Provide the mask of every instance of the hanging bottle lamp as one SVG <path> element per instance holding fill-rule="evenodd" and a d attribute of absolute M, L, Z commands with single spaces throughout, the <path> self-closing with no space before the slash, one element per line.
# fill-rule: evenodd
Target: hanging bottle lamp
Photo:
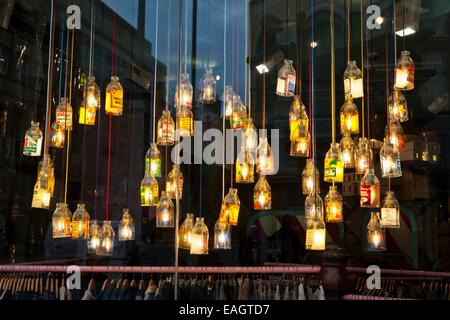
<path fill-rule="evenodd" d="M 267 137 L 267 131 L 262 131 L 260 135 L 259 144 L 256 150 L 256 157 L 257 155 L 256 164 L 256 169 L 257 173 L 264 175 L 272 175 L 275 169 L 274 166 L 274 160 L 271 146 L 269 145 Z"/>
<path fill-rule="evenodd" d="M 178 199 L 182 199 L 183 191 L 183 187 L 184 179 L 179 165 L 174 164 L 172 169 L 168 176 L 166 183 L 166 192 L 168 196 L 172 199 L 176 199 L 177 193 L 177 187 L 178 189 Z"/>
<path fill-rule="evenodd" d="M 380 158 L 382 177 L 385 178 L 396 178 L 402 176 L 402 172 L 400 158 L 400 154 L 397 148 L 385 138 L 383 146 L 380 152 Z"/>
<path fill-rule="evenodd" d="M 397 199 L 396 199 L 394 191 L 387 191 L 382 203 L 381 212 L 381 223 L 384 228 L 400 228 L 400 205 Z"/>
<path fill-rule="evenodd" d="M 220 217 L 216 222 L 214 232 L 214 249 L 219 250 L 230 250 L 231 248 L 231 229 L 230 225 L 227 220 L 223 221 Z"/>
<path fill-rule="evenodd" d="M 359 133 L 359 113 L 356 106 L 353 102 L 353 99 L 350 95 L 346 100 L 340 111 L 340 130 L 341 134 L 347 133 L 351 135 Z"/>
<path fill-rule="evenodd" d="M 394 87 L 396 90 L 407 91 L 413 90 L 414 88 L 415 67 L 409 51 L 401 51 L 401 57 L 398 59 L 397 64 L 395 71 L 395 82 Z"/>
<path fill-rule="evenodd" d="M 225 113 L 225 117 L 231 119 L 231 116 L 233 112 L 233 102 L 236 95 L 232 86 L 227 85 L 225 88 L 225 92 L 223 96 L 223 106 L 222 117 Z"/>
<path fill-rule="evenodd" d="M 67 205 L 63 203 L 58 203 L 54 212 L 52 216 L 52 223 L 53 239 L 66 238 L 71 238 L 71 219 L 72 215 Z"/>
<path fill-rule="evenodd" d="M 173 228 L 174 226 L 174 216 L 175 218 L 174 209 L 174 205 L 172 201 L 165 191 L 162 191 L 161 196 L 161 198 L 159 204 L 156 209 L 156 227 L 159 228 Z"/>
<path fill-rule="evenodd" d="M 150 172 L 146 172 L 146 173 L 141 183 L 141 187 L 140 191 L 141 197 L 141 206 L 143 207 L 156 206 L 159 202 L 159 188 L 157 180 L 156 180 Z"/>
<path fill-rule="evenodd" d="M 95 219 L 91 221 L 89 229 L 89 239 L 87 244 L 88 246 L 88 253 L 92 254 L 96 253 L 100 246 L 101 236 L 101 228 L 98 223 L 99 222 Z"/>
<path fill-rule="evenodd" d="M 65 131 L 58 125 L 57 125 L 55 121 L 51 126 L 50 131 L 50 146 L 52 147 L 61 149 L 64 148 L 65 140 Z"/>
<path fill-rule="evenodd" d="M 224 216 L 228 219 L 230 225 L 233 226 L 237 226 L 238 222 L 240 207 L 240 201 L 237 194 L 238 190 L 233 188 L 230 188 L 229 192 L 225 197 L 223 201 L 222 208 L 222 212 Z"/>
<path fill-rule="evenodd" d="M 305 195 L 309 195 L 313 193 L 315 190 L 319 195 L 320 193 L 320 177 L 318 169 L 316 168 L 312 159 L 307 159 L 305 167 L 302 173 L 302 194 Z"/>
<path fill-rule="evenodd" d="M 350 96 L 355 99 L 358 98 L 362 98 L 364 95 L 363 79 L 361 70 L 357 66 L 355 61 L 349 61 L 346 69 L 344 73 L 344 89 L 346 97 Z"/>
<path fill-rule="evenodd" d="M 43 160 L 39 162 L 38 169 L 38 175 L 33 194 L 32 207 L 35 208 L 41 208 L 48 209 L 50 205 L 50 202 L 54 192 L 55 181 L 54 166 L 49 154 L 45 154 Z"/>
<path fill-rule="evenodd" d="M 203 76 L 200 81 L 200 92 L 201 102 L 204 104 L 214 104 L 216 100 L 216 80 L 213 75 L 213 71 L 212 68 L 206 68 L 205 72 Z"/>
<path fill-rule="evenodd" d="M 407 122 L 409 119 L 408 108 L 406 99 L 402 92 L 397 90 L 394 90 L 393 94 L 390 96 L 388 106 L 389 117 L 390 121 L 392 121 Z"/>
<path fill-rule="evenodd" d="M 182 137 L 189 137 L 194 135 L 194 120 L 192 110 L 189 108 L 184 106 L 180 106 L 177 110 L 176 125 L 178 132 L 179 136 Z"/>
<path fill-rule="evenodd" d="M 309 152 L 311 141 L 311 139 L 309 131 L 307 127 L 303 126 L 298 126 L 295 133 L 296 139 L 297 140 L 291 141 L 290 156 L 295 157 L 307 157 L 309 156 Z"/>
<path fill-rule="evenodd" d="M 293 61 L 286 59 L 284 62 L 284 64 L 278 73 L 277 85 L 276 94 L 280 96 L 287 97 L 293 97 L 295 93 L 296 85 L 296 79 L 297 77 L 296 72 L 293 66 Z"/>
<path fill-rule="evenodd" d="M 307 202 L 305 202 L 305 213 L 307 221 L 307 225 L 305 246 L 306 250 L 318 251 L 325 250 L 326 231 L 326 227 L 323 218 L 323 202 L 319 194 L 313 194 L 308 197 Z"/>
<path fill-rule="evenodd" d="M 85 204 L 78 204 L 77 209 L 74 213 L 72 219 L 71 227 L 72 235 L 72 239 L 77 240 L 88 240 L 90 236 L 90 215 L 86 209 Z"/>
<path fill-rule="evenodd" d="M 379 216 L 379 212 L 371 212 L 371 218 L 367 226 L 367 242 L 369 251 L 386 251 L 385 236 L 385 230 L 382 224 Z"/>
<path fill-rule="evenodd" d="M 185 220 L 183 222 L 180 226 L 179 231 L 179 248 L 182 249 L 190 250 L 191 246 L 192 238 L 192 231 L 194 224 L 194 215 L 187 212 Z"/>
<path fill-rule="evenodd" d="M 308 195 L 305 200 L 305 217 L 307 221 L 311 220 L 316 214 L 323 217 L 324 215 L 324 204 L 319 192 L 316 191 Z"/>
<path fill-rule="evenodd" d="M 385 130 L 385 136 L 391 144 L 393 144 L 400 152 L 403 150 L 404 146 L 404 136 L 403 129 L 401 125 L 398 121 L 390 121 Z"/>
<path fill-rule="evenodd" d="M 233 99 L 233 107 L 231 117 L 231 128 L 235 130 L 241 129 L 245 129 L 247 118 L 246 109 L 241 100 L 240 96 L 236 95 L 235 95 Z"/>
<path fill-rule="evenodd" d="M 363 137 L 365 138 L 359 138 L 359 140 L 356 155 L 356 173 L 362 175 L 360 174 L 365 174 L 367 170 L 371 165 L 372 154 L 372 150 L 370 149 L 369 144 L 367 138 Z"/>
<path fill-rule="evenodd" d="M 243 184 L 249 184 L 254 183 L 254 175 L 255 161 L 253 156 L 249 150 L 243 144 L 241 150 L 237 156 L 236 165 L 236 179 L 236 183 Z"/>
<path fill-rule="evenodd" d="M 336 223 L 343 222 L 343 199 L 342 195 L 338 191 L 336 186 L 330 186 L 330 189 L 328 193 L 325 198 L 325 200 L 326 222 L 331 223 Z"/>
<path fill-rule="evenodd" d="M 272 195 L 270 186 L 267 181 L 265 176 L 264 175 L 260 175 L 258 180 L 254 188 L 254 209 L 257 210 L 271 210 L 272 206 Z"/>
<path fill-rule="evenodd" d="M 156 143 L 152 143 L 149 149 L 146 154 L 145 159 L 145 172 L 150 172 L 151 175 L 156 178 L 161 178 L 162 176 L 162 165 L 161 156 L 160 152 Z"/>
<path fill-rule="evenodd" d="M 123 103 L 124 91 L 122 86 L 119 81 L 119 76 L 112 76 L 111 81 L 108 85 L 106 89 L 106 97 L 105 108 L 106 114 L 114 116 L 122 116 L 123 112 Z"/>
<path fill-rule="evenodd" d="M 135 240 L 135 225 L 134 220 L 131 214 L 130 213 L 128 208 L 124 208 L 126 209 L 123 209 L 123 213 L 119 226 L 119 241 L 131 241 Z"/>
<path fill-rule="evenodd" d="M 309 118 L 307 114 L 305 105 L 301 102 L 300 96 L 296 95 L 293 100 L 291 104 L 289 115 L 290 136 L 291 146 L 291 156 L 308 157 L 309 155 L 310 142 L 309 125 Z"/>
<path fill-rule="evenodd" d="M 104 221 L 103 225 L 101 229 L 100 238 L 100 245 L 97 249 L 96 254 L 100 256 L 112 256 L 113 253 L 115 236 L 115 232 L 112 226 L 111 221 Z"/>
<path fill-rule="evenodd" d="M 192 108 L 193 96 L 193 88 L 192 83 L 191 83 L 189 74 L 185 73 L 181 74 L 181 85 L 177 84 L 175 97 L 175 101 L 177 109 L 181 108 L 179 107 L 184 107 L 190 109 Z"/>
<path fill-rule="evenodd" d="M 380 207 L 380 183 L 378 179 L 375 174 L 374 169 L 370 168 L 361 180 L 360 185 L 360 206 L 367 208 L 376 208 Z"/>
<path fill-rule="evenodd" d="M 37 122 L 31 121 L 31 127 L 26 131 L 25 136 L 23 152 L 23 155 L 33 157 L 37 157 L 41 156 L 43 139 L 43 135 L 42 132 L 39 127 L 39 122 Z"/>
<path fill-rule="evenodd" d="M 255 126 L 252 119 L 251 118 L 247 118 L 247 122 L 246 122 L 244 134 L 245 144 L 245 148 L 246 148 L 251 151 L 255 151 L 258 145 L 258 134 Z"/>
<path fill-rule="evenodd" d="M 344 178 L 344 164 L 342 160 L 342 155 L 340 151 L 338 143 L 332 143 L 330 149 L 327 153 L 325 157 L 325 161 L 324 166 L 325 167 L 324 174 L 324 181 L 332 183 L 342 183 Z"/>
<path fill-rule="evenodd" d="M 356 147 L 353 139 L 348 133 L 344 133 L 343 137 L 340 142 L 340 149 L 345 170 L 346 169 L 355 168 L 355 159 Z"/>
<path fill-rule="evenodd" d="M 191 237 L 192 237 L 191 243 L 190 254 L 195 255 L 207 255 L 209 250 L 209 230 L 204 222 L 204 218 L 198 217 L 192 231 Z"/>
<path fill-rule="evenodd" d="M 167 107 L 166 106 L 166 110 L 164 110 L 162 115 L 158 122 L 157 141 L 158 145 L 165 146 L 173 146 L 175 141 L 175 123 Z"/>

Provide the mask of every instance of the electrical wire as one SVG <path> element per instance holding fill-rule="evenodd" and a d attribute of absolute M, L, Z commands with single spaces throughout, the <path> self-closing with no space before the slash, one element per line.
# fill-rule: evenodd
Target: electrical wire
<path fill-rule="evenodd" d="M 156 99 L 157 91 L 157 80 L 158 58 L 158 46 L 159 24 L 159 0 L 156 0 L 155 26 L 155 52 L 154 61 L 155 59 L 154 68 L 154 73 L 153 94 L 153 114 L 152 135 L 152 139 L 153 145 L 156 141 L 156 107 L 157 107 L 156 103 L 157 97 Z"/>
<path fill-rule="evenodd" d="M 331 51 L 331 72 L 330 76 L 331 78 L 331 104 L 332 138 L 332 142 L 334 145 L 336 141 L 336 137 L 335 111 L 336 107 L 335 96 L 335 52 L 334 29 L 334 1 L 330 0 L 330 17 L 329 21 L 330 21 Z"/>
<path fill-rule="evenodd" d="M 263 82 L 262 91 L 263 96 L 262 99 L 262 129 L 265 130 L 266 128 L 266 72 L 264 72 L 262 78 Z M 263 0 L 263 60 L 265 64 L 266 62 L 266 2 L 267 1 Z"/>
<path fill-rule="evenodd" d="M 361 45 L 361 62 L 362 80 L 363 85 L 364 83 L 364 77 L 365 73 L 364 66 L 365 66 L 364 59 L 364 23 L 363 16 L 364 18 L 363 8 L 363 4 L 364 0 L 361 0 L 360 7 L 361 14 L 360 21 L 360 31 L 361 39 L 360 38 Z M 362 108 L 361 106 L 362 112 L 362 138 L 365 138 L 365 94 L 362 98 Z"/>

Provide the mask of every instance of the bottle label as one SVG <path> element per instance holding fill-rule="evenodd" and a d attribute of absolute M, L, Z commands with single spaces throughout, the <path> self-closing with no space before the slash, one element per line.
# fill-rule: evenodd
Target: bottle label
<path fill-rule="evenodd" d="M 254 181 L 254 166 L 252 165 L 248 165 L 244 172 L 241 164 L 240 163 L 236 163 L 236 182 L 239 183 L 245 182 L 249 183 L 253 183 Z"/>
<path fill-rule="evenodd" d="M 229 223 L 230 225 L 235 226 L 238 224 L 238 220 L 239 216 L 240 206 L 236 205 L 231 205 L 228 211 L 229 221 Z"/>
<path fill-rule="evenodd" d="M 382 208 L 381 211 L 381 223 L 386 227 L 398 227 L 399 225 L 399 216 L 398 211 L 394 208 Z"/>
<path fill-rule="evenodd" d="M 288 73 L 286 77 L 286 81 L 285 86 L 286 84 L 285 90 L 287 93 L 291 93 L 293 94 L 295 93 L 296 81 L 296 75 L 291 73 Z"/>
<path fill-rule="evenodd" d="M 290 141 L 296 141 L 299 134 L 299 129 L 301 122 L 300 120 L 292 120 L 290 126 Z"/>
<path fill-rule="evenodd" d="M 277 88 L 276 92 L 279 94 L 283 94 L 285 93 L 286 83 L 285 79 L 279 78 L 278 77 L 277 84 Z"/>
<path fill-rule="evenodd" d="M 373 186 L 369 185 L 361 184 L 360 191 L 360 206 L 363 207 L 379 207 L 380 191 L 380 186 L 378 185 Z"/>
<path fill-rule="evenodd" d="M 42 202 L 43 190 L 39 187 L 39 183 L 36 183 L 35 186 L 33 193 L 32 204 L 32 208 L 43 208 L 43 200 Z"/>
<path fill-rule="evenodd" d="M 123 107 L 123 91 L 121 90 L 111 89 L 113 90 L 108 91 L 106 95 L 106 106 L 105 108 L 107 113 L 118 114 L 122 113 Z"/>
<path fill-rule="evenodd" d="M 254 195 L 254 209 L 257 210 L 270 210 L 271 208 L 271 193 L 267 192 L 262 192 L 264 193 L 258 193 Z"/>
<path fill-rule="evenodd" d="M 57 125 L 62 129 L 60 130 L 65 130 L 67 126 L 67 128 L 71 128 L 72 126 L 72 112 L 63 110 L 57 110 L 56 113 L 56 125 Z"/>
<path fill-rule="evenodd" d="M 95 125 L 96 117 L 96 110 L 95 108 L 91 109 L 87 109 L 87 113 L 85 107 L 80 107 L 79 124 L 90 125 Z"/>
<path fill-rule="evenodd" d="M 30 135 L 26 134 L 24 147 L 23 154 L 26 155 L 30 156 L 37 157 L 41 155 L 42 145 L 43 139 L 41 138 L 37 138 L 37 142 L 32 135 Z"/>
<path fill-rule="evenodd" d="M 246 120 L 245 115 L 241 114 L 233 114 L 231 124 L 233 129 L 243 129 L 245 126 Z"/>
<path fill-rule="evenodd" d="M 184 137 L 187 136 L 191 136 L 192 132 L 192 118 L 188 116 L 189 117 L 180 117 L 179 119 L 179 123 L 180 135 Z"/>
<path fill-rule="evenodd" d="M 161 125 L 161 138 L 167 143 L 173 143 L 174 141 L 174 126 L 170 124 L 168 124 L 165 120 Z"/>
<path fill-rule="evenodd" d="M 337 161 L 333 159 L 325 159 L 325 165 L 324 174 L 325 178 L 329 178 L 332 179 L 336 178 L 337 174 Z"/>

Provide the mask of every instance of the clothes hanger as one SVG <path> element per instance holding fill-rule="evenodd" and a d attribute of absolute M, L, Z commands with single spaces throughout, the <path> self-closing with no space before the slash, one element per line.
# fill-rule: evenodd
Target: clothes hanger
<path fill-rule="evenodd" d="M 119 289 L 121 289 L 123 283 L 123 279 L 119 279 L 117 282 L 116 288 Z"/>
<path fill-rule="evenodd" d="M 54 291 L 55 289 L 55 294 L 56 300 L 59 300 L 59 278 L 56 274 L 55 277 L 55 286 Z"/>
<path fill-rule="evenodd" d="M 43 293 L 43 275 L 39 275 L 39 292 L 38 292 L 41 296 Z"/>
<path fill-rule="evenodd" d="M 106 278 L 103 283 L 101 291 L 106 291 L 110 284 L 110 282 L 109 278 Z"/>

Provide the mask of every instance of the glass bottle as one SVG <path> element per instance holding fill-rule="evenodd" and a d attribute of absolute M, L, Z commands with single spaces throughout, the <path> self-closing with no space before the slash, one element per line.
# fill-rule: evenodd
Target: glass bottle
<path fill-rule="evenodd" d="M 324 166 L 324 181 L 327 182 L 342 183 L 344 176 L 344 165 L 342 160 L 342 156 L 340 151 L 338 143 L 332 143 L 330 149 L 327 153 L 325 157 Z"/>
<path fill-rule="evenodd" d="M 414 89 L 414 85 L 415 69 L 414 63 L 410 56 L 410 51 L 401 51 L 401 57 L 398 59 L 397 64 L 395 71 L 395 82 L 394 87 L 396 90 L 409 91 Z"/>
<path fill-rule="evenodd" d="M 385 239 L 385 230 L 380 221 L 379 212 L 371 212 L 371 218 L 367 226 L 367 235 L 368 251 L 382 251 L 386 250 Z"/>
<path fill-rule="evenodd" d="M 190 81 L 190 79 L 189 74 L 182 73 L 181 78 L 181 85 L 177 84 L 175 97 L 175 101 L 177 110 L 181 107 L 184 107 L 190 109 L 192 108 L 193 96 L 193 87 Z"/>
<path fill-rule="evenodd" d="M 241 129 L 245 129 L 247 118 L 246 109 L 238 95 L 235 95 L 233 101 L 233 107 L 231 117 L 231 128 L 235 130 Z"/>
<path fill-rule="evenodd" d="M 91 125 L 95 125 L 96 119 L 96 113 L 97 109 L 100 109 L 101 105 L 101 97 L 100 90 L 98 86 L 95 81 L 95 77 L 89 75 L 85 89 L 83 92 L 83 100 L 80 107 L 79 122 L 80 124 Z"/>
<path fill-rule="evenodd" d="M 291 141 L 290 156 L 295 157 L 309 157 L 310 148 L 311 142 L 311 137 L 307 127 L 306 127 L 302 125 L 298 127 L 297 128 L 295 134 L 294 132 L 295 137 L 295 141 Z"/>
<path fill-rule="evenodd" d="M 237 194 L 238 190 L 233 188 L 230 188 L 229 192 L 225 197 L 223 201 L 222 208 L 223 215 L 228 218 L 229 224 L 232 226 L 237 226 L 238 222 L 240 207 L 240 201 Z"/>
<path fill-rule="evenodd" d="M 28 156 L 34 157 L 38 157 L 41 156 L 42 148 L 43 136 L 42 132 L 39 127 L 39 122 L 37 122 L 31 121 L 31 127 L 26 131 L 23 151 L 23 155 Z"/>
<path fill-rule="evenodd" d="M 300 98 L 300 96 L 296 95 L 293 100 L 290 107 L 289 117 L 290 135 L 290 141 L 295 141 L 300 138 L 297 134 L 301 133 L 297 128 L 302 127 L 309 132 L 309 118 L 307 114 L 305 105 L 303 103 Z"/>
<path fill-rule="evenodd" d="M 86 209 L 85 204 L 78 204 L 77 209 L 74 213 L 72 217 L 71 229 L 72 233 L 72 239 L 77 240 L 88 240 L 90 236 L 90 229 L 89 231 L 90 223 L 90 215 Z"/>
<path fill-rule="evenodd" d="M 237 157 L 235 175 L 236 173 L 236 183 L 243 184 L 249 184 L 254 183 L 254 175 L 255 161 L 253 156 L 249 150 L 243 145 Z"/>
<path fill-rule="evenodd" d="M 97 220 L 93 219 L 95 220 L 91 220 L 89 231 L 90 231 L 90 234 L 88 242 L 88 253 L 92 254 L 97 252 L 97 251 L 100 246 L 101 236 L 101 229 L 99 225 Z"/>
<path fill-rule="evenodd" d="M 315 215 L 319 216 L 323 218 L 324 216 L 324 204 L 322 199 L 319 193 L 318 192 L 310 194 L 306 197 L 305 202 L 305 217 L 307 221 L 311 220 Z"/>
<path fill-rule="evenodd" d="M 401 167 L 400 154 L 397 148 L 395 148 L 393 144 L 392 145 L 386 137 L 383 145 L 380 152 L 380 158 L 382 177 L 385 178 L 396 178 L 402 176 L 402 171 Z"/>
<path fill-rule="evenodd" d="M 306 250 L 317 251 L 325 250 L 326 244 L 326 228 L 325 223 L 323 217 L 323 208 L 322 210 L 322 214 L 318 211 L 315 212 L 310 219 L 307 220 L 307 225 L 305 247 Z"/>
<path fill-rule="evenodd" d="M 355 99 L 360 98 L 364 96 L 364 91 L 362 73 L 360 69 L 356 66 L 356 61 L 349 61 L 346 69 L 344 73 L 344 89 L 346 97 L 350 96 Z"/>
<path fill-rule="evenodd" d="M 260 175 L 258 180 L 254 188 L 254 209 L 257 210 L 271 210 L 272 206 L 272 197 L 270 185 L 268 183 L 264 175 Z"/>
<path fill-rule="evenodd" d="M 212 68 L 206 68 L 203 76 L 201 80 L 200 81 L 200 94 L 201 102 L 204 104 L 211 104 L 215 103 L 216 99 L 216 80 L 213 75 L 213 71 Z"/>
<path fill-rule="evenodd" d="M 161 178 L 162 176 L 162 165 L 161 156 L 160 152 L 156 143 L 152 143 L 149 149 L 146 154 L 145 159 L 145 173 L 150 172 L 151 175 L 156 178 Z"/>
<path fill-rule="evenodd" d="M 172 199 L 176 199 L 177 194 L 177 185 L 178 187 L 178 199 L 182 199 L 183 191 L 183 187 L 184 179 L 179 165 L 174 164 L 172 169 L 168 176 L 166 183 L 166 192 L 168 196 Z M 178 178 L 178 183 L 177 180 L 177 176 Z"/>
<path fill-rule="evenodd" d="M 386 127 L 385 132 L 385 136 L 400 152 L 403 150 L 404 146 L 404 137 L 403 130 L 401 124 L 397 121 L 391 121 Z"/>
<path fill-rule="evenodd" d="M 128 208 L 124 208 L 126 209 L 123 209 L 123 213 L 122 217 L 120 221 L 119 228 L 118 233 L 119 231 L 119 241 L 131 241 L 135 240 L 135 225 L 134 220 L 131 214 L 130 213 Z"/>
<path fill-rule="evenodd" d="M 305 195 L 309 195 L 315 192 L 319 194 L 320 194 L 320 182 L 319 180 L 320 178 L 318 169 L 316 168 L 312 159 L 307 159 L 305 167 L 302 173 L 302 194 Z"/>
<path fill-rule="evenodd" d="M 296 72 L 293 66 L 292 60 L 288 60 L 286 59 L 281 69 L 279 70 L 278 75 L 276 94 L 280 96 L 289 97 L 293 97 L 295 93 L 296 85 Z"/>
<path fill-rule="evenodd" d="M 192 238 L 191 245 L 190 254 L 195 255 L 204 255 L 208 254 L 209 236 L 209 232 L 207 227 L 204 222 L 204 218 L 197 218 L 194 226 L 192 230 Z"/>
<path fill-rule="evenodd" d="M 111 76 L 111 81 L 108 85 L 106 89 L 106 97 L 105 108 L 106 114 L 109 114 L 113 116 L 121 116 L 123 113 L 123 106 L 124 90 L 122 86 L 119 81 L 119 77 L 115 76 Z"/>
<path fill-rule="evenodd" d="M 191 246 L 192 235 L 192 231 L 194 224 L 194 215 L 187 212 L 185 220 L 183 222 L 180 226 L 179 231 L 179 248 L 182 249 L 190 250 Z"/>
<path fill-rule="evenodd" d="M 395 196 L 395 193 L 392 191 L 387 191 L 382 203 L 381 212 L 381 222 L 384 228 L 400 228 L 400 205 L 398 201 Z"/>
<path fill-rule="evenodd" d="M 233 104 L 234 98 L 236 95 L 232 87 L 232 86 L 226 86 L 225 88 L 225 92 L 223 97 L 222 116 L 223 116 L 225 112 L 225 118 L 231 118 L 231 117 L 233 110 Z"/>
<path fill-rule="evenodd" d="M 343 133 L 345 134 L 340 142 L 340 149 L 345 170 L 346 169 L 355 168 L 355 156 L 356 148 L 355 143 L 351 136 L 347 133 Z"/>
<path fill-rule="evenodd" d="M 112 256 L 114 247 L 115 233 L 115 232 L 112 226 L 111 221 L 104 221 L 101 231 L 100 245 L 96 251 L 97 255 L 102 256 Z"/>
<path fill-rule="evenodd" d="M 147 172 L 144 176 L 143 180 L 142 180 L 140 189 L 141 197 L 141 207 L 144 207 L 157 206 L 157 205 L 159 201 L 159 188 L 157 180 L 152 176 L 150 172 Z"/>
<path fill-rule="evenodd" d="M 356 173 L 359 174 L 365 174 L 368 168 L 370 167 L 371 163 L 372 155 L 372 151 L 369 146 L 369 144 L 367 138 L 359 138 L 358 146 L 356 154 Z"/>
<path fill-rule="evenodd" d="M 159 228 L 173 228 L 174 226 L 174 205 L 172 201 L 168 196 L 165 191 L 161 191 L 161 198 L 158 206 L 156 210 L 156 227 Z"/>
<path fill-rule="evenodd" d="M 273 156 L 272 149 L 269 144 L 267 139 L 266 132 L 260 134 L 259 144 L 256 150 L 256 154 L 257 158 L 256 161 L 256 169 L 257 173 L 264 175 L 273 175 L 275 170 L 274 165 L 274 160 Z"/>
<path fill-rule="evenodd" d="M 177 113 L 177 118 L 176 116 L 177 125 L 176 127 L 179 132 L 178 132 L 180 137 L 189 137 L 194 135 L 194 122 L 192 110 L 187 108 L 188 107 L 179 107 Z"/>
<path fill-rule="evenodd" d="M 52 216 L 52 229 L 53 239 L 66 238 L 71 238 L 71 218 L 72 214 L 71 214 L 67 204 L 62 203 L 58 203 L 54 212 Z"/>
<path fill-rule="evenodd" d="M 245 147 L 249 149 L 251 151 L 255 151 L 258 145 L 258 134 L 255 126 L 252 119 L 248 117 L 245 127 L 244 137 L 245 139 Z"/>
<path fill-rule="evenodd" d="M 55 123 L 54 122 L 51 126 L 50 131 L 50 146 L 56 148 L 64 148 L 65 140 L 65 131 L 61 129 L 61 127 Z"/>
<path fill-rule="evenodd" d="M 227 221 L 223 221 L 219 218 L 216 222 L 214 232 L 214 249 L 221 250 L 230 250 L 231 248 L 231 229 L 230 225 Z"/>
<path fill-rule="evenodd" d="M 338 191 L 336 186 L 330 186 L 329 193 L 326 195 L 325 200 L 326 222 L 331 223 L 336 223 L 343 222 L 343 197 Z"/>
<path fill-rule="evenodd" d="M 368 208 L 376 208 L 380 207 L 380 184 L 379 180 L 375 174 L 374 169 L 368 169 L 364 176 L 361 180 L 360 187 L 360 206 Z"/>
<path fill-rule="evenodd" d="M 341 134 L 347 133 L 351 135 L 359 133 L 359 114 L 358 110 L 356 106 L 353 102 L 353 98 L 349 95 L 341 108 L 340 113 L 340 130 Z"/>
<path fill-rule="evenodd" d="M 409 118 L 407 101 L 405 97 L 401 92 L 402 91 L 395 90 L 391 96 L 390 95 L 388 107 L 390 121 L 408 122 Z"/>
<path fill-rule="evenodd" d="M 158 122 L 157 141 L 158 145 L 165 146 L 173 146 L 175 141 L 175 125 L 174 121 L 171 116 L 169 110 L 164 110 L 162 115 Z"/>
<path fill-rule="evenodd" d="M 56 109 L 56 119 L 55 124 L 62 130 L 71 130 L 72 128 L 72 123 L 73 113 L 72 108 L 69 101 L 65 97 L 61 98 L 59 103 Z"/>

